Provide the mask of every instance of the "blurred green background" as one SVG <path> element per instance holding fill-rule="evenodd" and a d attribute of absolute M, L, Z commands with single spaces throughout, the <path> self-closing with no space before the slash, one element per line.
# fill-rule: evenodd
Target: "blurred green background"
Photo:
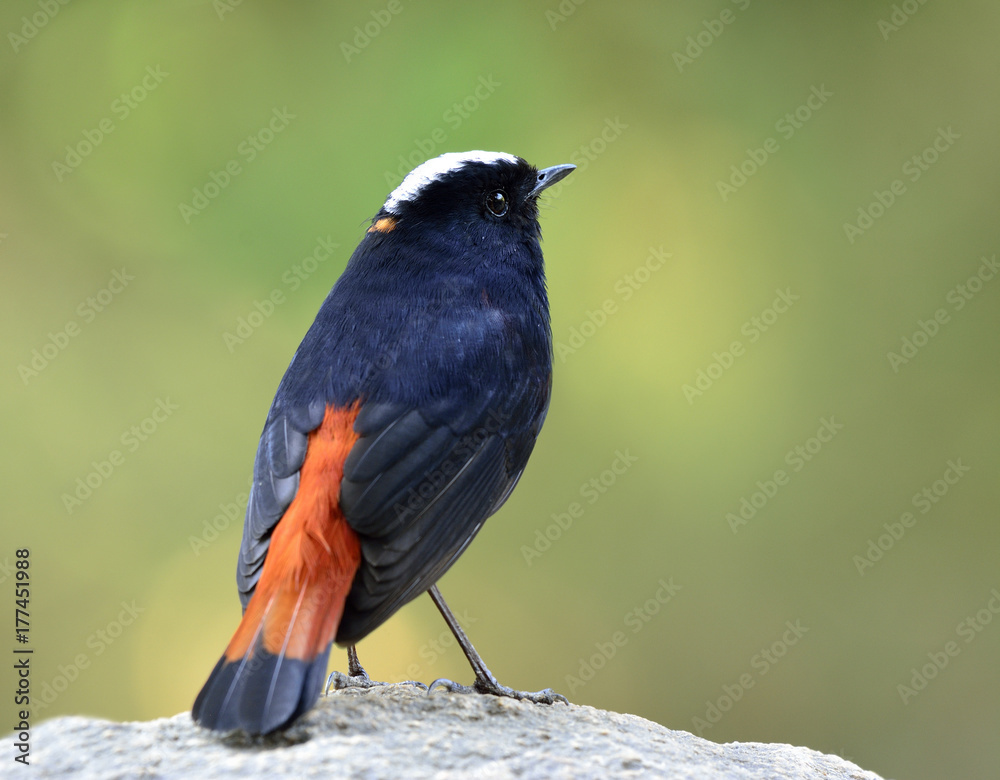
<path fill-rule="evenodd" d="M 31 547 L 31 637 L 39 718 L 74 713 L 143 720 L 187 710 L 239 620 L 233 573 L 253 455 L 269 402 L 294 350 L 383 198 L 413 165 L 445 151 L 505 150 L 543 166 L 574 161 L 579 170 L 548 198 L 542 214 L 557 361 L 547 424 L 519 489 L 440 584 L 500 681 L 523 688 L 557 687 L 575 702 L 634 713 L 714 740 L 790 742 L 842 755 L 889 778 L 996 777 L 1000 723 L 1000 451 L 997 447 L 1000 333 L 998 84 L 1000 9 L 995 3 L 569 3 L 514 4 L 173 2 L 16 2 L 0 8 L 0 290 L 4 499 L 0 613 L 12 627 L 14 549 Z M 371 675 L 387 680 L 472 677 L 428 599 L 419 598 L 359 647 Z"/>

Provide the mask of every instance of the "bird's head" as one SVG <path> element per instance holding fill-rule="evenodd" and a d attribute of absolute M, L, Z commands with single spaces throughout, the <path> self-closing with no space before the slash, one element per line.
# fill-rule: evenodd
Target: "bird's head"
<path fill-rule="evenodd" d="M 538 238 L 537 199 L 541 193 L 574 170 L 574 165 L 559 165 L 539 170 L 521 158 L 505 153 L 472 151 L 461 153 L 447 153 L 428 160 L 410 172 L 389 196 L 374 220 L 369 232 L 389 233 L 397 229 L 441 232 L 454 238 L 463 237 L 479 246 L 522 240 L 526 237 Z"/>

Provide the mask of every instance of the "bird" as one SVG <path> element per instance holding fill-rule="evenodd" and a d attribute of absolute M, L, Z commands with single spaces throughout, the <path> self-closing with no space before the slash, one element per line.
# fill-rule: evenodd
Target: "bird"
<path fill-rule="evenodd" d="M 427 591 L 455 634 L 477 677 L 471 687 L 443 679 L 431 685 L 546 703 L 567 700 L 550 689 L 531 693 L 500 686 L 454 618 L 435 585 L 509 496 L 522 475 L 545 418 L 551 394 L 552 340 L 538 213 L 539 195 L 576 169 L 568 164 L 539 169 L 508 152 L 448 152 L 417 165 L 388 196 L 318 311 L 279 384 L 259 442 L 236 571 L 243 618 L 193 704 L 192 719 L 207 729 L 262 735 L 288 728 L 315 704 L 322 690 L 332 643 L 347 647 L 351 678 L 363 685 L 368 678 L 353 647 L 406 604 Z"/>

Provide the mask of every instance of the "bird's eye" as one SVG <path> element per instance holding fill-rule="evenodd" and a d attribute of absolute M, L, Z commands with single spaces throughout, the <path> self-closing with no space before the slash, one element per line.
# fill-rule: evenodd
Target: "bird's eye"
<path fill-rule="evenodd" d="M 500 217 L 504 215 L 508 209 L 507 197 L 503 191 L 497 190 L 488 194 L 486 198 L 486 205 L 489 211 L 495 216 Z"/>

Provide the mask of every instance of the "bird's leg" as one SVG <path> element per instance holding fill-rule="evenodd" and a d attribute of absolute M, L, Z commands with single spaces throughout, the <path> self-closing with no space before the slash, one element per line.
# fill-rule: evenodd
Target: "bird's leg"
<path fill-rule="evenodd" d="M 428 592 L 470 663 L 477 677 L 471 686 L 465 686 L 443 678 L 433 681 L 428 688 L 428 693 L 436 687 L 441 687 L 451 692 L 490 694 L 539 703 L 552 704 L 558 701 L 569 704 L 567 698 L 549 688 L 535 692 L 518 691 L 501 685 L 485 664 L 446 603 L 436 585 L 430 588 Z"/>
<path fill-rule="evenodd" d="M 350 645 L 347 650 L 348 656 L 348 662 L 349 676 L 354 677 L 361 677 L 365 679 L 369 679 L 366 671 L 361 664 L 358 657 L 355 645 Z"/>
<path fill-rule="evenodd" d="M 346 675 L 338 671 L 332 672 L 328 678 L 324 693 L 329 693 L 331 687 L 337 690 L 349 688 L 357 688 L 366 689 L 377 686 L 385 685 L 385 683 L 372 681 L 359 661 L 355 645 L 350 645 L 347 650 L 348 658 L 348 674 Z"/>
<path fill-rule="evenodd" d="M 390 683 L 375 681 L 371 680 L 359 660 L 355 645 L 350 645 L 347 650 L 348 658 L 348 674 L 346 675 L 338 671 L 331 672 L 323 692 L 328 694 L 331 688 L 338 690 L 350 688 L 370 689 L 374 687 L 390 685 Z M 427 686 L 421 682 L 413 681 L 407 681 L 401 684 L 413 685 L 425 690 Z"/>

